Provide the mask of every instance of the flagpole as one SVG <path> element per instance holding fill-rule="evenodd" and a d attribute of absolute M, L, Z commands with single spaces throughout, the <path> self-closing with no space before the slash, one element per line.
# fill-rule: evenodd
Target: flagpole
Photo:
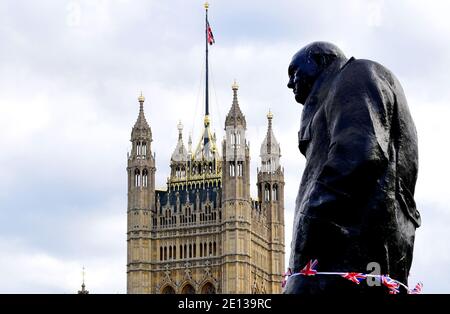
<path fill-rule="evenodd" d="M 209 87 L 208 66 L 208 11 L 209 5 L 206 1 L 204 5 L 205 9 L 205 36 L 206 56 L 206 69 L 205 82 L 206 86 L 205 91 L 205 125 L 206 127 L 209 123 L 209 119 L 207 118 L 209 115 Z"/>

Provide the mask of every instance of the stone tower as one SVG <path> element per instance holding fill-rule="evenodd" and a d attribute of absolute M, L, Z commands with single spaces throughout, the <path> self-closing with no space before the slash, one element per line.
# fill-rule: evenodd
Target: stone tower
<path fill-rule="evenodd" d="M 268 125 L 266 136 L 261 146 L 260 150 L 261 164 L 257 171 L 257 181 L 258 197 L 261 203 L 261 206 L 266 213 L 270 232 L 269 237 L 270 246 L 269 249 L 269 262 L 271 291 L 279 291 L 280 287 L 280 279 L 278 274 L 284 270 L 284 170 L 280 165 L 280 146 L 275 137 L 273 132 L 272 125 L 273 114 L 269 111 L 267 115 Z"/>
<path fill-rule="evenodd" d="M 132 147 L 131 152 L 128 156 L 128 164 L 127 168 L 128 180 L 127 234 L 127 293 L 149 293 L 151 279 L 152 274 L 148 268 L 148 260 L 154 259 L 150 238 L 151 228 L 155 204 L 155 158 L 151 151 L 152 134 L 151 129 L 146 120 L 143 107 L 145 99 L 142 92 L 138 99 L 140 107 L 138 118 L 131 132 L 131 139 Z"/>
<path fill-rule="evenodd" d="M 235 81 L 232 86 L 233 94 L 233 100 L 231 108 L 226 118 L 225 125 L 225 138 L 223 142 L 222 201 L 223 214 L 222 253 L 223 257 L 222 266 L 222 285 L 224 293 L 249 293 L 251 284 L 250 279 L 251 268 L 250 263 L 251 229 L 251 213 L 252 207 L 250 196 L 250 162 L 249 147 L 246 137 L 246 120 L 240 109 L 237 96 L 238 86 Z"/>
<path fill-rule="evenodd" d="M 232 86 L 233 101 L 225 122 L 225 137 L 222 144 L 222 152 L 217 147 L 215 133 L 211 132 L 211 121 L 206 109 L 199 143 L 193 149 L 190 135 L 187 150 L 183 139 L 183 125 L 178 123 L 178 136 L 170 161 L 170 174 L 167 179 L 166 189 L 155 189 L 155 157 L 151 150 L 152 134 L 143 112 L 144 96 L 139 97 L 140 109 L 138 118 L 131 132 L 132 147 L 128 159 L 128 172 L 127 293 L 197 294 L 218 293 L 280 293 L 284 261 L 284 222 L 283 171 L 280 165 L 280 149 L 272 131 L 272 114 L 268 116 L 269 122 L 268 131 L 261 148 L 262 167 L 257 171 L 258 198 L 252 199 L 250 195 L 250 161 L 249 144 L 246 139 L 246 120 L 238 104 L 238 86 L 235 82 Z"/>

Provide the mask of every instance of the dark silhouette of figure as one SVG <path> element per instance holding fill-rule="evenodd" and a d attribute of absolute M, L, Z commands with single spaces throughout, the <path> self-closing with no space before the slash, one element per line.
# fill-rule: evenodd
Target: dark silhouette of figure
<path fill-rule="evenodd" d="M 289 66 L 289 88 L 293 89 L 296 101 L 304 105 L 298 137 L 300 151 L 306 158 L 306 164 L 297 196 L 289 267 L 296 273 L 310 260 L 317 259 L 319 271 L 368 273 L 368 263 L 375 262 L 379 264 L 381 273 L 406 284 L 412 261 L 415 230 L 422 223 L 413 198 L 418 170 L 418 154 L 416 130 L 400 83 L 388 69 L 373 61 L 345 57 L 341 50 L 333 44 L 324 42 L 315 42 L 306 46 L 295 54 Z M 329 293 L 386 293 L 385 287 L 370 287 L 367 283 L 356 284 L 337 276 L 294 276 L 288 279 L 284 293 L 312 294 Z"/>

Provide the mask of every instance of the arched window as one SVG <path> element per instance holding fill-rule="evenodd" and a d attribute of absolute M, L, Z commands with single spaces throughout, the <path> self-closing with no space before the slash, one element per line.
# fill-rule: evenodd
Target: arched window
<path fill-rule="evenodd" d="M 183 288 L 181 292 L 183 294 L 195 294 L 195 290 L 193 286 L 190 284 L 186 284 Z"/>
<path fill-rule="evenodd" d="M 160 247 L 160 261 L 164 260 L 163 259 L 163 249 L 164 248 Z"/>
<path fill-rule="evenodd" d="M 273 201 L 277 201 L 278 199 L 278 189 L 277 185 L 274 185 L 272 191 L 272 199 Z"/>
<path fill-rule="evenodd" d="M 196 258 L 196 245 L 194 242 L 193 247 L 193 257 Z"/>
<path fill-rule="evenodd" d="M 216 242 L 213 242 L 213 255 L 216 256 L 217 252 Z"/>
<path fill-rule="evenodd" d="M 143 187 L 147 187 L 148 185 L 148 170 L 146 169 L 144 169 L 142 173 L 142 183 Z"/>
<path fill-rule="evenodd" d="M 192 244 L 189 244 L 189 258 L 192 258 Z"/>
<path fill-rule="evenodd" d="M 213 243 L 209 242 L 209 256 L 213 255 L 212 254 L 212 244 Z"/>
<path fill-rule="evenodd" d="M 207 282 L 201 289 L 201 294 L 216 294 L 216 290 L 214 286 L 209 282 Z"/>
<path fill-rule="evenodd" d="M 207 256 L 208 255 L 207 250 L 207 245 L 205 241 L 204 246 L 204 256 Z"/>
<path fill-rule="evenodd" d="M 239 145 L 241 144 L 241 136 L 239 132 L 236 134 L 236 144 Z"/>
<path fill-rule="evenodd" d="M 175 294 L 175 291 L 173 287 L 168 285 L 169 286 L 164 287 L 161 293 L 164 294 Z"/>
<path fill-rule="evenodd" d="M 142 155 L 145 156 L 146 156 L 147 151 L 146 146 L 146 142 L 142 142 Z"/>
<path fill-rule="evenodd" d="M 200 246 L 200 257 L 203 257 L 203 247 L 201 243 Z"/>
<path fill-rule="evenodd" d="M 169 246 L 169 260 L 173 259 L 172 258 L 172 246 Z"/>
<path fill-rule="evenodd" d="M 164 256 L 163 260 L 167 260 L 167 247 L 164 247 Z"/>
<path fill-rule="evenodd" d="M 173 259 L 176 259 L 176 247 L 174 244 L 173 249 Z"/>
<path fill-rule="evenodd" d="M 179 248 L 180 253 L 179 254 L 179 258 L 182 259 L 183 257 L 183 247 L 181 244 Z"/>
<path fill-rule="evenodd" d="M 238 161 L 237 168 L 237 176 L 243 176 L 243 163 L 242 161 Z"/>
<path fill-rule="evenodd" d="M 138 187 L 140 186 L 140 173 L 139 169 L 136 169 L 135 172 L 135 186 Z"/>
<path fill-rule="evenodd" d="M 187 247 L 185 243 L 184 248 L 184 258 L 187 258 Z"/>
<path fill-rule="evenodd" d="M 234 162 L 230 162 L 230 176 L 233 177 L 235 176 L 235 164 Z"/>
<path fill-rule="evenodd" d="M 233 147 L 235 146 L 236 142 L 236 135 L 233 133 L 231 133 L 231 143 Z"/>
<path fill-rule="evenodd" d="M 268 184 L 265 185 L 264 194 L 264 200 L 267 202 L 271 201 L 270 200 L 270 185 Z"/>

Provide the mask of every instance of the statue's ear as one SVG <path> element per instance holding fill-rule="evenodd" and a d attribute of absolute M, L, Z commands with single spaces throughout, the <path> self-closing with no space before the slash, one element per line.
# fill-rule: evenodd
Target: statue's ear
<path fill-rule="evenodd" d="M 320 69 L 323 69 L 327 67 L 335 60 L 336 57 L 337 56 L 324 54 L 323 53 L 321 54 L 314 54 L 311 56 Z"/>

